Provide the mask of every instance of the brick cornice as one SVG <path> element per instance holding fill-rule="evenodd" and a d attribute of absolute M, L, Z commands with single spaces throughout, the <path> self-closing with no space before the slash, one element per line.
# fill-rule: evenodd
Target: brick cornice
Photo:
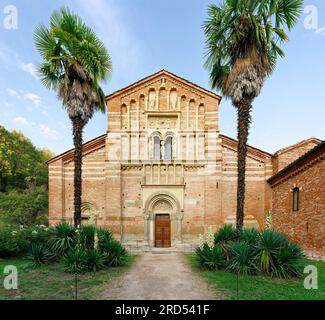
<path fill-rule="evenodd" d="M 84 156 L 90 153 L 103 147 L 105 147 L 106 139 L 106 134 L 104 134 L 91 140 L 83 144 L 82 148 L 83 152 L 83 156 Z M 69 150 L 59 155 L 58 155 L 51 159 L 46 162 L 49 165 L 54 162 L 60 159 L 62 159 L 63 163 L 67 163 L 73 160 L 73 158 L 74 148 L 73 148 Z"/>
<path fill-rule="evenodd" d="M 294 176 L 306 170 L 315 164 L 325 159 L 325 140 L 318 145 L 293 162 L 284 168 L 267 180 L 269 184 L 273 187 L 284 182 Z"/>
<path fill-rule="evenodd" d="M 151 85 L 159 81 L 158 77 L 163 76 L 167 76 L 171 82 L 177 85 L 185 88 L 192 91 L 198 95 L 203 93 L 221 101 L 222 97 L 218 95 L 213 92 L 199 86 L 190 81 L 180 77 L 168 71 L 164 70 L 161 70 L 157 72 L 138 81 L 137 81 L 130 85 L 126 87 L 116 91 L 106 96 L 106 101 L 110 100 L 115 97 L 119 95 L 124 95 L 122 96 L 128 95 L 141 90 L 143 88 Z"/>
<path fill-rule="evenodd" d="M 272 158 L 272 154 L 248 145 L 247 148 L 247 155 L 259 161 L 265 162 L 267 160 Z M 235 151 L 237 151 L 237 147 L 238 141 L 234 139 L 224 135 L 219 135 L 219 136 L 222 140 L 222 145 L 231 149 Z"/>

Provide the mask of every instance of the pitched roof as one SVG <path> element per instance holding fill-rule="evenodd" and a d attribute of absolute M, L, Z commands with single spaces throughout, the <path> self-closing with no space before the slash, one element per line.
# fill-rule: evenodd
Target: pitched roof
<path fill-rule="evenodd" d="M 297 159 L 281 170 L 267 180 L 271 185 L 273 185 L 282 180 L 287 178 L 296 172 L 297 170 L 302 169 L 306 166 L 309 166 L 315 160 L 320 159 L 318 158 L 323 159 L 325 156 L 325 141 L 318 140 L 322 142 L 320 143 L 316 146 Z"/>
<path fill-rule="evenodd" d="M 303 146 L 303 145 L 308 143 L 313 142 L 316 144 L 318 144 L 322 141 L 319 139 L 314 137 L 310 137 L 310 138 L 300 141 L 294 144 L 283 148 L 277 151 L 274 155 L 274 156 L 278 156 L 276 155 L 281 154 L 296 148 L 299 147 Z"/>
<path fill-rule="evenodd" d="M 139 80 L 129 85 L 110 94 L 106 96 L 106 100 L 108 100 L 115 96 L 120 94 L 137 86 L 152 79 L 161 75 L 166 75 L 185 83 L 189 86 L 190 86 L 204 93 L 214 97 L 215 98 L 219 99 L 220 102 L 222 98 L 222 97 L 213 92 L 202 87 L 188 80 L 174 74 L 164 69 L 161 70 L 153 74 Z"/>
<path fill-rule="evenodd" d="M 105 146 L 105 142 L 107 134 L 103 134 L 103 135 L 97 137 L 83 144 L 82 148 L 83 152 L 83 156 L 87 154 Z M 72 161 L 73 157 L 74 148 L 71 149 L 54 157 L 46 162 L 48 165 L 53 162 L 61 158 L 63 158 L 63 162 Z"/>
<path fill-rule="evenodd" d="M 259 159 L 265 160 L 265 158 L 271 158 L 272 156 L 273 155 L 269 153 L 260 149 L 247 145 L 248 152 L 250 156 L 254 156 Z M 238 140 L 235 139 L 225 135 L 220 134 L 219 136 L 220 136 L 222 140 L 222 144 L 232 147 L 234 149 L 236 149 L 237 148 Z"/>

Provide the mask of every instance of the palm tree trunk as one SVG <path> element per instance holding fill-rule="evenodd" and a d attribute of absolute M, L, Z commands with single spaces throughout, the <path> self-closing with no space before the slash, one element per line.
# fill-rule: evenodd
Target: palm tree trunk
<path fill-rule="evenodd" d="M 251 110 L 251 103 L 252 101 L 250 97 L 244 96 L 242 100 L 236 105 L 237 109 L 237 132 L 238 136 L 237 157 L 238 177 L 237 182 L 237 202 L 236 223 L 236 227 L 238 231 L 243 228 L 244 216 L 245 190 L 246 154 L 247 156 L 247 143 L 251 118 L 250 112 Z"/>
<path fill-rule="evenodd" d="M 75 227 L 81 226 L 81 206 L 82 198 L 81 200 L 82 192 L 82 143 L 83 141 L 82 136 L 83 132 L 83 128 L 85 124 L 81 117 L 75 117 L 72 119 L 73 129 L 74 151 L 74 223 Z"/>

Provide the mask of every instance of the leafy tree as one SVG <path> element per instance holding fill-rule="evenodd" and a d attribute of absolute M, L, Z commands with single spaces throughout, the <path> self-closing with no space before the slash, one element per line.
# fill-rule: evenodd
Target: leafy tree
<path fill-rule="evenodd" d="M 8 193 L 0 193 L 0 214 L 1 220 L 7 224 L 14 225 L 29 225 L 37 223 L 42 224 L 47 224 L 48 199 L 47 192 L 44 187 L 34 187 L 36 188 L 24 190 L 23 192 L 11 191 Z"/>
<path fill-rule="evenodd" d="M 303 6 L 303 0 L 226 0 L 220 5 L 210 5 L 208 9 L 208 19 L 204 22 L 203 27 L 206 39 L 206 59 L 205 66 L 209 71 L 212 88 L 219 89 L 226 97 L 230 98 L 237 111 L 238 165 L 237 198 L 237 214 L 236 225 L 238 230 L 242 229 L 244 217 L 245 185 L 246 158 L 247 152 L 247 142 L 251 118 L 252 102 L 259 94 L 266 78 L 270 75 L 275 68 L 278 56 L 284 57 L 284 52 L 280 47 L 281 43 L 289 40 L 286 30 L 291 30 L 297 22 Z"/>
<path fill-rule="evenodd" d="M 0 192 L 5 192 L 9 190 L 21 190 L 38 186 L 43 186 L 47 187 L 48 177 L 46 161 L 55 155 L 51 151 L 44 149 L 39 150 L 33 145 L 31 141 L 24 136 L 21 132 L 14 131 L 10 132 L 6 130 L 3 126 L 0 126 Z"/>
<path fill-rule="evenodd" d="M 35 44 L 44 61 L 40 66 L 39 70 L 43 84 L 48 88 L 56 91 L 65 108 L 72 123 L 73 130 L 74 154 L 74 222 L 76 226 L 81 224 L 81 205 L 82 183 L 81 179 L 82 171 L 82 141 L 83 129 L 96 110 L 105 111 L 105 96 L 100 86 L 100 81 L 108 79 L 111 73 L 112 65 L 109 55 L 103 43 L 90 28 L 83 23 L 80 17 L 74 14 L 68 8 L 62 8 L 51 15 L 49 28 L 41 24 L 35 31 Z"/>

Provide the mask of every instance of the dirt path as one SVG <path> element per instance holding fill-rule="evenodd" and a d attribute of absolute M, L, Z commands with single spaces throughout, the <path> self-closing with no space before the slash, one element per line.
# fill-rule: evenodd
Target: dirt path
<path fill-rule="evenodd" d="M 131 268 L 127 274 L 115 280 L 113 284 L 110 284 L 110 288 L 102 292 L 98 298 L 103 299 L 132 300 L 130 299 L 138 300 L 142 299 L 147 300 L 172 300 L 176 299 L 187 300 L 207 300 L 216 299 L 216 297 L 206 282 L 193 273 L 188 265 L 184 262 L 184 258 L 181 254 L 175 253 L 162 253 L 158 254 L 150 253 L 145 253 L 140 256 L 136 262 Z"/>

